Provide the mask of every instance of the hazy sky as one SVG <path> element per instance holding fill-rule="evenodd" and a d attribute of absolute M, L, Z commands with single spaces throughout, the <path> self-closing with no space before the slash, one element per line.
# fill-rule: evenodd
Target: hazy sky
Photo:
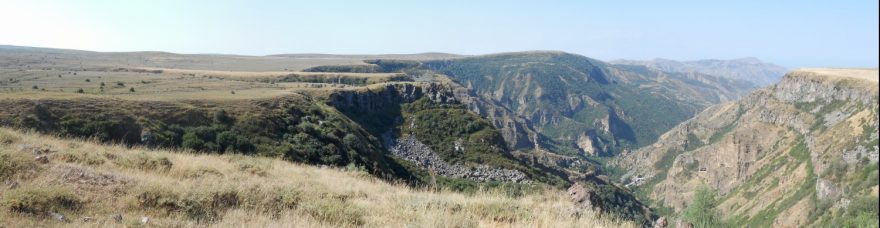
<path fill-rule="evenodd" d="M 530 50 L 560 50 L 605 60 L 620 59 L 647 59 L 659 57 L 681 60 L 712 58 L 724 59 L 753 56 L 789 67 L 816 66 L 847 66 L 876 67 L 878 63 L 878 0 L 795 1 L 449 1 L 219 1 L 157 1 L 80 1 L 0 0 L 0 44 L 108 51 L 134 51 L 151 50 L 184 53 L 220 53 L 258 55 L 292 53 L 364 54 L 438 52 L 473 54 Z"/>

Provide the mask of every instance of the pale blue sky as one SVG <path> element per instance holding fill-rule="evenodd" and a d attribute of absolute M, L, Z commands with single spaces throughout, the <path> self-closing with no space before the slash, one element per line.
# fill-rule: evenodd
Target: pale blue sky
<path fill-rule="evenodd" d="M 0 0 L 0 44 L 65 48 L 105 51 L 134 51 L 151 50 L 184 53 L 219 53 L 257 55 L 293 53 L 365 54 L 439 52 L 474 54 L 530 50 L 561 50 L 604 60 L 666 58 L 681 60 L 713 58 L 723 59 L 753 56 L 789 67 L 820 66 L 853 67 L 876 67 L 878 63 L 878 0 L 804 1 L 447 1 L 209 1 L 203 0 L 181 1 L 44 1 L 38 0 L 20 1 Z"/>

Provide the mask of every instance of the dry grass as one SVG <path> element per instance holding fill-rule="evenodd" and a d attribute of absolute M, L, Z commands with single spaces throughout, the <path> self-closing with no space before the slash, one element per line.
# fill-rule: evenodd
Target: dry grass
<path fill-rule="evenodd" d="M 839 77 L 859 79 L 871 81 L 876 83 L 880 80 L 880 76 L 878 76 L 878 69 L 874 68 L 873 69 L 867 68 L 862 69 L 854 68 L 803 68 L 795 71 L 796 72 L 803 72 L 816 74 L 825 76 L 834 77 Z"/>
<path fill-rule="evenodd" d="M 112 216 L 118 213 L 122 215 L 124 225 L 138 225 L 143 215 L 151 218 L 147 226 L 166 227 L 339 227 L 365 226 L 370 227 L 617 227 L 634 225 L 595 216 L 589 212 L 579 217 L 570 216 L 575 206 L 567 201 L 565 192 L 549 188 L 544 193 L 514 198 L 499 193 L 483 192 L 470 195 L 446 191 L 428 191 L 382 181 L 359 171 L 317 167 L 294 164 L 277 159 L 250 157 L 238 155 L 201 155 L 172 151 L 105 145 L 82 141 L 61 139 L 0 128 L 0 155 L 4 156 L 0 167 L 13 167 L 4 170 L 4 185 L 0 187 L 0 224 L 9 227 L 32 227 L 61 226 L 84 227 L 118 227 Z M 48 154 L 49 162 L 44 164 L 34 161 L 33 146 Z M 50 211 L 64 214 L 71 222 L 59 222 L 46 215 Z M 14 208 L 33 208 L 33 210 L 18 210 Z"/>
<path fill-rule="evenodd" d="M 281 78 L 295 73 L 291 72 L 251 72 L 137 68 L 147 70 L 161 70 L 160 74 L 129 71 L 111 71 L 97 70 L 77 71 L 0 69 L 0 98 L 22 99 L 43 98 L 52 98 L 63 99 L 84 97 L 95 98 L 109 98 L 130 100 L 159 101 L 198 100 L 235 100 L 268 98 L 313 91 L 331 91 L 346 88 L 359 88 L 365 86 L 344 84 L 296 82 L 279 82 Z M 368 85 L 386 83 L 399 74 L 378 73 L 374 74 L 296 72 L 297 77 L 322 79 L 347 78 L 365 78 Z"/>

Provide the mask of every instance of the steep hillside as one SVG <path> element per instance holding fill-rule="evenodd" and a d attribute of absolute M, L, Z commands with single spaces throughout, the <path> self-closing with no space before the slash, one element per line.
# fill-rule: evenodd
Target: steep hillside
<path fill-rule="evenodd" d="M 424 61 L 425 67 L 448 76 L 454 81 L 470 89 L 478 96 L 502 107 L 525 119 L 526 123 L 553 142 L 541 142 L 538 137 L 534 137 L 531 145 L 563 145 L 552 151 L 566 155 L 591 155 L 609 156 L 630 148 L 634 148 L 651 143 L 663 132 L 692 116 L 709 105 L 737 98 L 750 89 L 750 85 L 721 78 L 697 74 L 668 73 L 635 66 L 615 66 L 581 56 L 558 52 L 524 52 L 460 58 L 448 60 Z"/>
<path fill-rule="evenodd" d="M 443 190 L 419 189 L 400 184 L 390 184 L 370 176 L 355 166 L 344 168 L 325 168 L 296 164 L 277 159 L 228 154 L 192 154 L 181 151 L 155 150 L 140 147 L 110 146 L 78 140 L 61 139 L 0 128 L 0 225 L 7 227 L 298 227 L 404 227 L 412 226 L 451 227 L 636 227 L 631 223 L 615 221 L 605 216 L 601 218 L 589 211 L 573 215 L 577 208 L 561 190 L 545 189 L 534 192 L 510 191 L 481 191 L 468 194 Z"/>
<path fill-rule="evenodd" d="M 663 71 L 688 73 L 695 72 L 728 78 L 747 81 L 761 87 L 777 83 L 788 70 L 786 68 L 754 58 L 746 58 L 727 60 L 719 60 L 713 59 L 690 61 L 678 61 L 658 58 L 658 59 L 642 61 L 636 60 L 620 60 L 612 61 L 613 64 L 626 65 L 639 65 Z"/>
<path fill-rule="evenodd" d="M 141 52 L 127 53 L 108 53 L 36 48 L 2 47 L 0 54 L 0 125 L 74 139 L 92 138 L 101 142 L 156 148 L 181 149 L 195 153 L 218 154 L 236 153 L 277 158 L 299 163 L 335 167 L 360 167 L 370 174 L 391 182 L 402 182 L 416 186 L 433 185 L 461 192 L 474 192 L 480 189 L 533 190 L 547 187 L 562 188 L 577 180 L 583 184 L 601 210 L 622 218 L 644 223 L 654 216 L 629 192 L 603 178 L 579 176 L 587 171 L 598 171 L 597 164 L 543 151 L 521 150 L 536 143 L 549 141 L 510 110 L 479 97 L 440 74 L 425 68 L 420 61 L 376 59 L 359 62 L 325 62 L 335 65 L 317 65 L 311 60 L 324 57 L 249 57 Z M 282 66 L 309 66 L 300 72 L 278 71 L 238 71 L 203 69 L 206 63 L 227 63 L 226 69 L 276 69 Z M 270 62 L 273 58 L 291 58 L 282 63 Z M 544 142 L 541 147 L 558 145 Z M 173 62 L 180 65 L 160 65 Z"/>
<path fill-rule="evenodd" d="M 684 211 L 700 188 L 705 186 L 717 192 L 717 209 L 731 225 L 757 227 L 787 225 L 799 226 L 814 225 L 823 227 L 840 225 L 877 224 L 878 202 L 878 93 L 878 71 L 874 69 L 804 69 L 787 74 L 779 84 L 751 93 L 739 101 L 714 106 L 666 133 L 654 144 L 625 155 L 614 161 L 622 170 L 630 170 L 621 180 L 654 202 L 656 206 L 670 207 L 675 213 Z"/>

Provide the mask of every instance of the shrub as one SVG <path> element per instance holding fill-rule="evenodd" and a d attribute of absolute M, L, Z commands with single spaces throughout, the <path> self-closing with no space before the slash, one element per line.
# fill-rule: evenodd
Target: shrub
<path fill-rule="evenodd" d="M 147 186 L 140 189 L 140 192 L 135 195 L 135 205 L 145 208 L 159 209 L 168 214 L 177 213 L 182 213 L 191 219 L 201 222 L 213 222 L 221 219 L 224 212 L 228 209 L 238 206 L 240 202 L 240 198 L 237 190 L 233 188 L 209 189 L 191 189 L 186 192 L 177 192 L 169 188 L 161 186 Z"/>
<path fill-rule="evenodd" d="M 22 155 L 22 153 L 11 153 L 3 151 L 0 151 L 0 180 L 4 180 L 24 171 L 29 170 L 37 169 L 38 167 L 34 160 Z"/>
<path fill-rule="evenodd" d="M 271 161 L 266 161 L 264 162 L 256 159 L 236 156 L 234 161 L 240 171 L 242 171 L 259 176 L 266 176 L 271 168 Z"/>
<path fill-rule="evenodd" d="M 22 139 L 18 136 L 8 133 L 4 131 L 0 131 L 0 144 L 12 144 Z"/>
<path fill-rule="evenodd" d="M 504 202 L 487 202 L 485 203 L 479 203 L 471 205 L 469 209 L 467 209 L 468 212 L 473 213 L 481 217 L 491 218 L 493 220 L 499 222 L 504 222 L 509 223 L 516 222 L 520 218 L 526 217 L 527 209 L 503 203 Z"/>
<path fill-rule="evenodd" d="M 83 164 L 90 165 L 101 165 L 106 161 L 101 157 L 96 154 L 88 152 L 76 152 L 66 151 L 58 154 L 60 159 L 66 162 L 70 162 Z"/>
<path fill-rule="evenodd" d="M 82 202 L 76 195 L 67 189 L 55 186 L 48 187 L 31 187 L 15 189 L 4 194 L 2 205 L 8 207 L 10 211 L 20 213 L 39 214 L 43 214 L 50 211 L 55 212 L 64 210 L 71 211 L 76 211 L 82 207 Z"/>
<path fill-rule="evenodd" d="M 217 135 L 216 140 L 220 150 L 230 150 L 242 152 L 250 152 L 254 151 L 255 147 L 248 139 L 238 134 L 231 131 L 224 131 Z"/>
<path fill-rule="evenodd" d="M 714 190 L 706 186 L 701 186 L 696 192 L 693 199 L 687 207 L 682 213 L 682 219 L 691 223 L 696 227 L 718 227 L 722 225 L 719 215 L 716 210 L 717 202 L 715 198 L 716 194 Z"/>
<path fill-rule="evenodd" d="M 216 138 L 216 133 L 214 129 L 210 127 L 204 127 L 189 128 L 183 136 L 181 147 L 192 149 L 198 151 L 216 151 L 220 148 L 214 142 Z"/>
<path fill-rule="evenodd" d="M 320 197 L 310 201 L 304 202 L 302 208 L 304 210 L 315 219 L 332 224 L 336 226 L 360 226 L 364 224 L 364 213 L 362 209 L 352 204 L 346 200 L 335 197 Z"/>
<path fill-rule="evenodd" d="M 145 170 L 149 170 L 164 171 L 170 170 L 173 164 L 168 158 L 161 156 L 157 156 L 148 154 L 144 152 L 142 152 L 135 155 L 116 160 L 115 163 L 120 166 L 128 168 Z"/>
<path fill-rule="evenodd" d="M 303 202 L 303 194 L 295 189 L 289 188 L 276 188 L 278 189 L 273 189 L 268 192 L 262 192 L 257 194 L 267 194 L 268 196 L 259 202 L 259 205 L 253 205 L 259 207 L 259 211 L 266 213 L 274 217 L 280 216 L 285 211 L 295 209 Z"/>
<path fill-rule="evenodd" d="M 141 188 L 135 196 L 136 205 L 145 208 L 153 208 L 162 209 L 168 212 L 177 210 L 178 206 L 177 204 L 179 200 L 179 194 L 176 192 L 168 188 L 159 186 L 146 186 Z"/>
<path fill-rule="evenodd" d="M 220 189 L 218 190 L 198 191 L 198 190 L 189 192 L 184 196 L 179 204 L 184 213 L 190 218 L 200 222 L 213 222 L 222 218 L 222 214 L 228 209 L 237 206 L 240 200 L 237 190 L 233 189 Z"/>

